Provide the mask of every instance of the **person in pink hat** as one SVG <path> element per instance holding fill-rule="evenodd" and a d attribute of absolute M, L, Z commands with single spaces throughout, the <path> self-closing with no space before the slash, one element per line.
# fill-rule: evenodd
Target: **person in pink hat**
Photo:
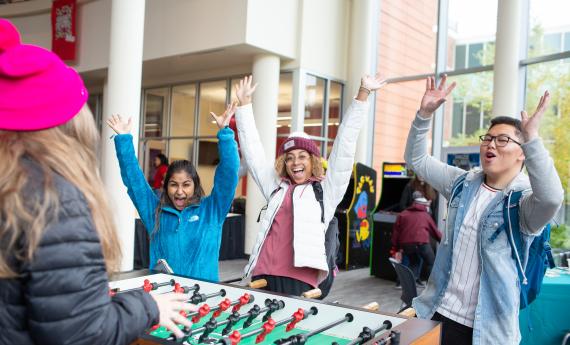
<path fill-rule="evenodd" d="M 265 279 L 268 283 L 267 289 L 276 292 L 299 295 L 318 286 L 330 274 L 325 247 L 325 233 L 337 206 L 343 198 L 352 173 L 358 135 L 368 112 L 368 97 L 370 93 L 381 88 L 386 82 L 377 77 L 363 76 L 357 95 L 344 115 L 328 161 L 328 167 L 325 179 L 321 158 L 320 149 L 308 135 L 302 132 L 292 133 L 279 148 L 275 166 L 267 164 L 261 157 L 266 157 L 254 121 L 251 99 L 256 87 L 249 76 L 239 82 L 236 92 L 240 105 L 235 113 L 242 154 L 251 175 L 260 189 L 267 202 L 267 207 L 260 217 L 260 229 L 247 266 L 245 268 L 245 276 L 254 279 Z"/>
<path fill-rule="evenodd" d="M 151 295 L 143 292 L 136 292 L 110 297 L 107 274 L 118 270 L 121 256 L 119 243 L 100 177 L 96 153 L 98 133 L 86 102 L 88 94 L 79 75 L 51 52 L 40 47 L 22 44 L 17 29 L 8 21 L 0 18 L 0 158 L 4 164 L 0 183 L 0 310 L 0 344 L 129 344 L 146 329 L 158 323 L 174 331 L 177 336 L 183 336 L 176 324 L 191 325 L 179 314 L 180 310 L 195 310 L 195 306 L 181 302 L 189 297 L 182 294 Z"/>

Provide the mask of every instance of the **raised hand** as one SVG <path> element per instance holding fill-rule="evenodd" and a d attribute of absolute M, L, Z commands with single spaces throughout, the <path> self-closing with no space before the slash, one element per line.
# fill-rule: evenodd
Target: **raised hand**
<path fill-rule="evenodd" d="M 447 75 L 443 75 L 439 86 L 437 88 L 435 85 L 435 79 L 432 75 L 426 79 L 426 90 L 422 98 L 419 113 L 420 117 L 426 118 L 430 117 L 439 107 L 442 104 L 446 101 L 446 97 L 450 94 L 457 84 L 454 82 L 448 87 L 446 88 Z"/>
<path fill-rule="evenodd" d="M 252 75 L 247 76 L 240 80 L 239 84 L 236 85 L 236 95 L 238 99 L 241 106 L 243 106 L 251 103 L 252 95 L 257 87 L 257 83 L 252 86 Z"/>
<path fill-rule="evenodd" d="M 386 79 L 382 78 L 381 78 L 379 74 L 375 74 L 377 75 L 375 76 L 366 75 L 361 78 L 361 87 L 371 91 L 375 91 L 387 84 Z"/>
<path fill-rule="evenodd" d="M 223 114 L 219 116 L 214 113 L 215 112 L 209 112 L 212 117 L 216 122 L 219 129 L 223 129 L 225 127 L 229 125 L 231 119 L 235 112 L 237 107 L 237 103 L 235 102 L 230 103 L 232 104 L 228 104 L 226 109 Z"/>
<path fill-rule="evenodd" d="M 532 117 L 529 117 L 526 111 L 521 111 L 521 121 L 522 133 L 525 143 L 539 136 L 539 132 L 540 122 L 544 114 L 547 109 L 550 102 L 550 95 L 548 91 L 545 91 L 544 95 L 540 99 L 536 109 Z"/>
<path fill-rule="evenodd" d="M 132 120 L 130 117 L 125 121 L 121 116 L 116 114 L 107 119 L 106 122 L 110 128 L 114 130 L 116 134 L 128 134 L 131 132 L 132 124 Z"/>
<path fill-rule="evenodd" d="M 159 311 L 159 325 L 166 327 L 169 330 L 178 338 L 182 338 L 184 335 L 182 331 L 178 328 L 176 324 L 180 324 L 189 328 L 193 326 L 190 320 L 180 314 L 180 311 L 191 312 L 196 311 L 197 307 L 193 304 L 185 303 L 190 297 L 188 294 L 170 293 L 157 295 L 151 293 L 151 295 L 157 304 Z"/>

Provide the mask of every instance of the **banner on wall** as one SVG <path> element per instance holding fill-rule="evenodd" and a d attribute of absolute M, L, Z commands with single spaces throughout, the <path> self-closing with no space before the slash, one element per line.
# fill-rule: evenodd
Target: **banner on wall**
<path fill-rule="evenodd" d="M 76 0 L 53 0 L 51 15 L 52 29 L 52 51 L 56 54 L 63 60 L 75 60 L 76 56 L 77 37 L 76 34 L 76 11 L 77 5 Z"/>

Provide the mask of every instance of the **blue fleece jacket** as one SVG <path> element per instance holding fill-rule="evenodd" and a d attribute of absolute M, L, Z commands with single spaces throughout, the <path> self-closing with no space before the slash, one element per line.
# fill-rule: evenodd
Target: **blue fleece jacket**
<path fill-rule="evenodd" d="M 159 206 L 159 200 L 147 182 L 135 154 L 131 134 L 115 135 L 115 145 L 123 182 L 128 190 L 128 194 L 133 202 L 150 236 L 150 263 L 152 267 L 160 259 L 165 259 L 176 274 L 213 281 L 218 281 L 218 262 L 222 228 L 223 223 L 230 208 L 238 181 L 239 157 L 233 131 L 227 127 L 217 133 L 220 162 L 215 171 L 214 184 L 211 195 L 202 198 L 198 204 L 193 204 L 180 211 L 171 206 L 163 206 L 160 215 L 159 230 L 153 234 L 156 218 L 156 211 Z"/>

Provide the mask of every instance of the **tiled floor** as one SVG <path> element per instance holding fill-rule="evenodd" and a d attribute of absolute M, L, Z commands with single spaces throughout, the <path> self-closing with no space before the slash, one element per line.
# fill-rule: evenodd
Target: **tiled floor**
<path fill-rule="evenodd" d="M 362 306 L 374 301 L 380 305 L 380 310 L 388 312 L 395 313 L 400 309 L 401 301 L 400 299 L 401 291 L 394 288 L 395 284 L 394 282 L 377 278 L 369 274 L 369 268 L 346 271 L 340 271 L 336 277 L 331 291 L 324 301 L 339 303 L 354 306 Z M 248 261 L 245 260 L 230 260 L 226 261 L 220 261 L 220 279 L 222 281 L 241 277 L 243 269 Z"/>

